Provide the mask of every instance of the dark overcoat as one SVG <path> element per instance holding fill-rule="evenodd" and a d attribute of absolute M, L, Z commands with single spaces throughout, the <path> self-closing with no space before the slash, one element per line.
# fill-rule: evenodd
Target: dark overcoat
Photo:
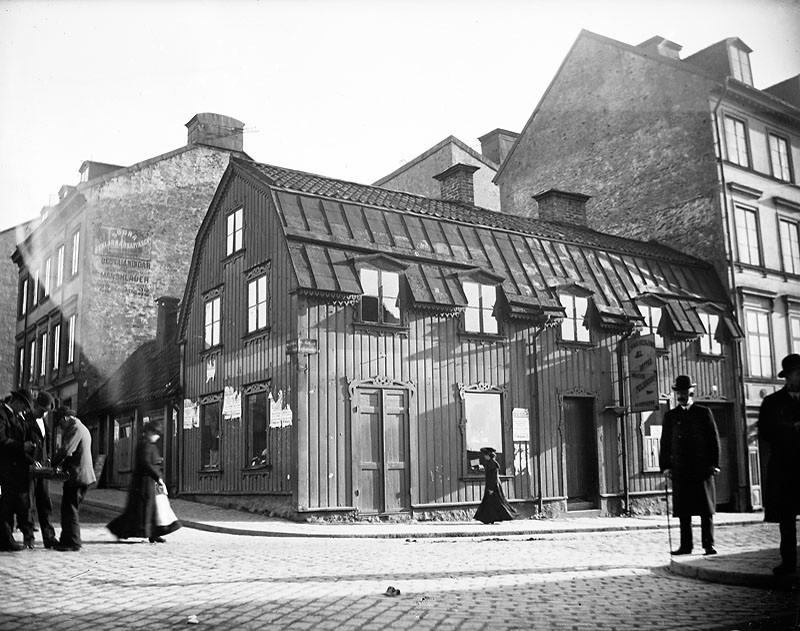
<path fill-rule="evenodd" d="M 714 469 L 719 467 L 720 444 L 717 428 L 710 409 L 694 403 L 687 409 L 678 406 L 668 411 L 664 417 L 660 449 L 660 467 L 662 472 L 669 468 L 672 472 L 673 504 L 673 513 L 676 517 L 696 515 L 709 516 L 715 514 L 716 496 L 714 477 Z"/>
<path fill-rule="evenodd" d="M 785 387 L 763 398 L 759 412 L 758 423 L 758 438 L 769 446 L 769 453 L 763 497 L 766 521 L 777 522 L 781 513 L 789 516 L 798 514 L 800 506 L 800 434 L 793 424 L 800 422 L 800 401 L 793 399 Z"/>
<path fill-rule="evenodd" d="M 499 480 L 499 465 L 493 457 L 484 462 L 485 474 L 485 486 L 483 499 L 473 518 L 487 524 L 499 521 L 512 520 L 517 512 L 511 507 L 505 496 L 504 492 Z"/>
<path fill-rule="evenodd" d="M 30 442 L 31 437 L 27 420 L 4 403 L 0 403 L 0 487 L 19 490 L 27 488 L 29 481 L 29 468 L 33 461 L 30 454 L 25 452 L 25 442 Z"/>
<path fill-rule="evenodd" d="M 108 524 L 107 528 L 116 536 L 121 539 L 130 538 L 149 538 L 167 534 L 176 528 L 168 529 L 160 528 L 155 525 L 155 507 L 156 485 L 162 476 L 161 469 L 162 458 L 156 445 L 145 437 L 138 443 L 135 454 L 135 462 L 124 512 Z"/>

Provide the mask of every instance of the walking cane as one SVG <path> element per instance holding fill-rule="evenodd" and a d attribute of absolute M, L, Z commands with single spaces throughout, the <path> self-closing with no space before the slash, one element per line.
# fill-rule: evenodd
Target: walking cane
<path fill-rule="evenodd" d="M 672 549 L 671 530 L 670 518 L 669 497 L 668 487 L 669 485 L 669 478 L 665 475 L 665 498 L 667 519 L 669 547 L 671 553 Z"/>

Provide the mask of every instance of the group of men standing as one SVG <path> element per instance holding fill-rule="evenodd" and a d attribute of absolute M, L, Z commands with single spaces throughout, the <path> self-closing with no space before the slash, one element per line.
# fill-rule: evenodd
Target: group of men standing
<path fill-rule="evenodd" d="M 79 508 L 88 488 L 95 480 L 91 451 L 91 436 L 74 411 L 65 406 L 57 406 L 49 392 L 41 391 L 35 397 L 29 390 L 15 390 L 0 403 L 0 551 L 17 551 L 34 548 L 34 526 L 31 516 L 31 507 L 35 506 L 44 547 L 62 551 L 78 551 L 81 546 Z M 61 504 L 61 533 L 58 539 L 51 518 L 52 508 L 47 473 L 55 475 L 65 478 Z M 52 434 L 45 415 L 52 415 L 62 430 L 61 446 L 50 458 Z M 23 536 L 23 544 L 16 543 L 13 536 L 15 522 Z"/>

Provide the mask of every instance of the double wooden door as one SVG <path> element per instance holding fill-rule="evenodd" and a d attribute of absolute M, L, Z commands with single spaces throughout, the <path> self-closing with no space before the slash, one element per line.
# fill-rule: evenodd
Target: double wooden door
<path fill-rule="evenodd" d="M 352 423 L 353 483 L 354 505 L 360 513 L 368 515 L 395 514 L 410 511 L 408 413 L 409 391 L 405 389 L 376 387 L 357 387 L 354 392 L 356 404 Z"/>

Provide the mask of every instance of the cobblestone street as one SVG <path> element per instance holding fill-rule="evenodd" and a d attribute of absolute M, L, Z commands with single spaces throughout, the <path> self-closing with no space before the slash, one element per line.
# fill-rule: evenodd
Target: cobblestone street
<path fill-rule="evenodd" d="M 119 543 L 102 527 L 108 517 L 96 510 L 86 510 L 83 551 L 76 553 L 50 551 L 39 547 L 32 551 L 0 555 L 1 584 L 0 629 L 158 629 L 193 628 L 186 620 L 196 614 L 200 628 L 215 629 L 682 629 L 792 629 L 795 621 L 798 594 L 793 591 L 775 591 L 722 585 L 674 576 L 666 570 L 668 542 L 664 531 L 556 534 L 537 536 L 403 540 L 381 539 L 307 539 L 242 536 L 182 529 L 170 536 L 167 544 Z M 718 547 L 729 549 L 770 540 L 775 534 L 770 526 L 760 524 L 717 529 Z M 399 597 L 384 596 L 389 585 L 401 591 Z"/>

